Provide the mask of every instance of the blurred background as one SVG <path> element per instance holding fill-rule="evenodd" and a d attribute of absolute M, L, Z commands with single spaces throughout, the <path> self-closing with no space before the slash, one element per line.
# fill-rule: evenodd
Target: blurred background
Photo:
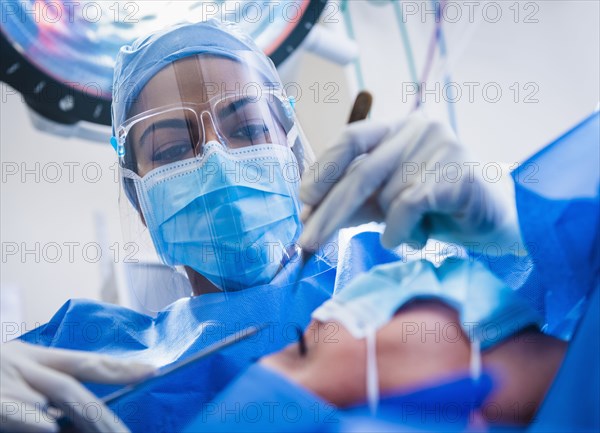
<path fill-rule="evenodd" d="M 120 265 L 131 252 L 121 238 L 116 157 L 109 143 L 109 100 L 113 60 L 119 46 L 138 36 L 176 22 L 198 21 L 211 17 L 238 21 L 276 62 L 289 94 L 295 97 L 298 117 L 317 155 L 333 141 L 346 122 L 356 92 L 365 88 L 375 96 L 371 118 L 388 119 L 406 116 L 418 101 L 417 83 L 421 83 L 421 103 L 430 115 L 451 124 L 464 144 L 483 162 L 518 163 L 595 110 L 600 98 L 600 3 L 596 1 L 449 2 L 425 1 L 227 1 L 128 2 L 2 1 L 0 25 L 2 44 L 1 61 L 0 150 L 1 306 L 3 339 L 12 338 L 47 321 L 69 298 L 91 298 L 132 305 L 120 276 Z"/>

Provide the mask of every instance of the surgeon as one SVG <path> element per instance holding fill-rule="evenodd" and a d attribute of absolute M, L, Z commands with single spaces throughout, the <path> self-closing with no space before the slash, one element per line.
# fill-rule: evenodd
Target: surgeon
<path fill-rule="evenodd" d="M 122 307 L 83 300 L 69 300 L 47 324 L 23 336 L 26 342 L 60 348 L 93 351 L 150 363 L 158 368 L 186 358 L 248 326 L 267 325 L 266 332 L 217 353 L 109 406 L 133 431 L 178 431 L 197 411 L 199 406 L 209 401 L 234 377 L 256 359 L 285 347 L 310 320 L 310 313 L 332 295 L 336 276 L 337 249 L 322 249 L 301 269 L 296 243 L 301 231 L 299 189 L 301 177 L 311 161 L 312 153 L 297 122 L 294 111 L 271 60 L 236 25 L 212 21 L 169 27 L 141 38 L 120 50 L 115 66 L 112 113 L 114 135 L 111 141 L 120 166 L 124 234 L 139 253 L 133 257 L 136 271 L 128 281 L 146 307 L 144 291 L 154 288 L 177 297 L 168 305 L 152 308 L 155 318 Z M 89 384 L 89 388 L 98 395 L 105 395 L 115 388 Z M 157 279 L 158 270 L 168 272 L 169 279 Z M 87 336 L 92 328 L 94 339 Z M 396 257 L 389 253 L 384 260 Z"/>
<path fill-rule="evenodd" d="M 212 24 L 184 26 L 150 37 L 122 50 L 117 61 L 113 110 L 114 143 L 118 153 L 126 198 L 148 230 L 157 253 L 166 265 L 184 267 L 195 294 L 236 291 L 269 283 L 297 254 L 295 243 L 300 233 L 298 192 L 301 173 L 311 160 L 311 152 L 296 121 L 293 110 L 271 61 L 246 37 L 232 26 Z"/>

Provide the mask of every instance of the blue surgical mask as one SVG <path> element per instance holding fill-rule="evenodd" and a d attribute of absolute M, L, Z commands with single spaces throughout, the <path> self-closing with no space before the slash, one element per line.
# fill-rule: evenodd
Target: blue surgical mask
<path fill-rule="evenodd" d="M 483 349 L 495 344 L 518 331 L 514 327 L 517 322 L 521 326 L 542 324 L 541 318 L 529 303 L 498 279 L 480 262 L 468 259 L 450 257 L 438 264 L 422 259 L 405 262 L 401 261 L 377 266 L 370 271 L 359 276 L 347 286 L 335 293 L 332 299 L 313 312 L 313 318 L 323 321 L 333 319 L 341 322 L 355 338 L 365 338 L 370 331 L 379 329 L 390 321 L 398 309 L 413 299 L 439 299 L 452 307 L 458 312 L 465 334 L 472 340 L 479 340 Z"/>
<path fill-rule="evenodd" d="M 273 144 L 259 145 L 237 149 L 227 149 L 218 142 L 208 142 L 201 157 L 180 161 L 157 169 L 136 181 L 143 214 L 155 247 L 164 262 L 169 265 L 187 265 L 207 278 L 214 284 L 225 291 L 239 290 L 270 282 L 289 257 L 301 228 L 298 199 L 299 175 L 296 159 L 289 147 Z"/>
<path fill-rule="evenodd" d="M 481 366 L 480 350 L 484 350 L 529 326 L 542 327 L 542 319 L 528 302 L 499 280 L 479 262 L 450 257 L 437 264 L 422 259 L 407 262 L 399 261 L 377 266 L 370 271 L 359 276 L 312 313 L 312 318 L 324 322 L 333 320 L 341 323 L 356 339 L 366 339 L 367 397 L 373 413 L 376 409 L 379 396 L 375 350 L 375 336 L 377 331 L 391 320 L 399 308 L 414 299 L 437 299 L 454 308 L 458 313 L 461 326 L 471 342 L 471 375 L 479 377 Z"/>

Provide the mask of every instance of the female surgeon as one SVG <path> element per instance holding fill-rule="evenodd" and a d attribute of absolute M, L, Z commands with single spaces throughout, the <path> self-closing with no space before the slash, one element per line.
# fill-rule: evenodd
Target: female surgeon
<path fill-rule="evenodd" d="M 212 21 L 168 27 L 121 48 L 115 66 L 112 109 L 113 143 L 120 166 L 124 231 L 139 247 L 136 279 L 130 282 L 139 291 L 159 285 L 164 292 L 177 292 L 181 286 L 188 291 L 178 300 L 152 317 L 117 306 L 82 300 L 69 300 L 47 324 L 23 336 L 25 341 L 53 347 L 94 351 L 163 366 L 176 362 L 246 327 L 265 323 L 269 329 L 161 381 L 139 394 L 129 396 L 110 406 L 133 431 L 178 431 L 204 402 L 208 401 L 234 376 L 258 357 L 285 347 L 310 320 L 310 313 L 332 295 L 335 276 L 334 250 L 320 252 L 300 270 L 296 243 L 301 231 L 299 191 L 300 177 L 310 162 L 312 153 L 302 133 L 273 63 L 236 25 Z M 152 281 L 157 266 L 170 271 L 170 281 Z M 104 395 L 111 389 L 94 386 L 91 391 Z M 144 261 L 153 252 L 163 263 Z M 143 249 L 149 243 L 152 251 Z"/>

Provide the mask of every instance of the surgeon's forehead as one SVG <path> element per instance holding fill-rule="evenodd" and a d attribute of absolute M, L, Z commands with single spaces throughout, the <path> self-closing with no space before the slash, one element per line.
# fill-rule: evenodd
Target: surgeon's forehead
<path fill-rule="evenodd" d="M 157 107 L 184 102 L 193 103 L 202 103 L 216 96 L 231 92 L 240 93 L 249 88 L 261 84 L 257 75 L 248 67 L 238 60 L 211 55 L 196 55 L 179 59 L 161 70 L 147 83 L 139 94 L 131 108 L 130 116 Z"/>

